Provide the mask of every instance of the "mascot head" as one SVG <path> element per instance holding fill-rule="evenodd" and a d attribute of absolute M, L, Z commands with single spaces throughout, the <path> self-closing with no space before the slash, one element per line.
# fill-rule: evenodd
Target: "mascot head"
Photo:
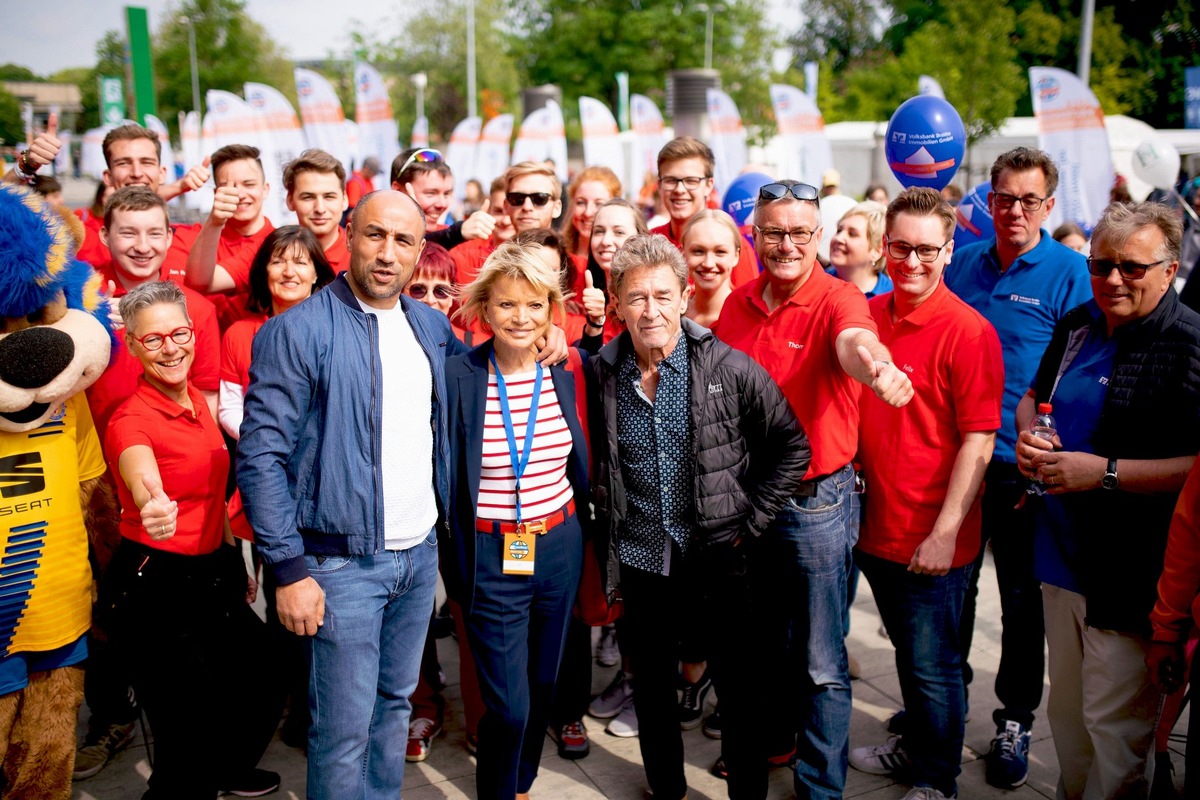
<path fill-rule="evenodd" d="M 0 184 L 0 431 L 22 432 L 37 428 L 61 411 L 62 402 L 96 382 L 108 365 L 113 340 L 100 278 L 86 263 L 75 259 L 76 244 L 64 219 L 37 194 L 23 187 Z"/>

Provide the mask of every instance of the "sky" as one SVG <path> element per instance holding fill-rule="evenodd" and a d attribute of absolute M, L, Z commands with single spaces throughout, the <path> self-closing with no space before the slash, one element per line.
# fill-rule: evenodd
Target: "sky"
<path fill-rule="evenodd" d="M 54 3 L 20 2 L 21 36 L 6 36 L 0 52 L 0 62 L 20 63 L 43 77 L 66 67 L 93 66 L 95 46 L 107 30 L 125 30 L 123 7 L 136 4 L 148 10 L 151 32 L 155 30 L 166 13 L 175 4 L 168 0 L 58 0 Z M 348 32 L 354 19 L 362 23 L 364 28 L 379 36 L 390 27 L 399 28 L 401 1 L 397 0 L 246 0 L 247 11 L 294 60 L 323 59 L 329 50 L 342 54 L 349 46 Z M 788 0 L 770 0 L 778 14 L 792 3 Z M 11 10 L 12 0 L 0 0 L 0 9 Z"/>
<path fill-rule="evenodd" d="M 124 6 L 135 5 L 147 8 L 152 34 L 172 4 L 169 0 L 58 0 L 54 3 L 20 2 L 22 36 L 6 36 L 0 52 L 0 61 L 23 65 L 44 76 L 67 67 L 90 66 L 95 63 L 95 45 L 109 29 L 124 31 Z M 354 19 L 361 21 L 367 30 L 377 33 L 399 24 L 399 2 L 384 0 L 247 0 L 247 11 L 295 60 L 322 59 L 330 49 L 340 53 L 349 46 L 348 32 Z M 9 0 L 1 0 L 0 7 L 11 11 Z"/>

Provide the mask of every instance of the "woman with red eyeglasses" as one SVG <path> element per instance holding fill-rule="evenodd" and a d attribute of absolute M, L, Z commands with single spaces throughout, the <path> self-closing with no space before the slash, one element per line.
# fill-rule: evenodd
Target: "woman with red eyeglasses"
<path fill-rule="evenodd" d="M 226 446 L 201 392 L 187 382 L 196 342 L 183 291 L 174 283 L 154 281 L 132 289 L 120 302 L 126 345 L 144 369 L 134 392 L 115 412 L 108 425 L 104 450 L 120 496 L 122 541 L 106 573 L 99 612 L 115 653 L 124 663 L 138 699 L 154 732 L 154 766 L 145 798 L 214 798 L 222 791 L 256 797 L 279 787 L 279 774 L 256 769 L 278 723 L 281 700 L 276 681 L 247 681 L 245 677 L 276 674 L 266 646 L 265 627 L 249 606 L 255 592 L 225 519 L 225 487 L 230 463 Z"/>

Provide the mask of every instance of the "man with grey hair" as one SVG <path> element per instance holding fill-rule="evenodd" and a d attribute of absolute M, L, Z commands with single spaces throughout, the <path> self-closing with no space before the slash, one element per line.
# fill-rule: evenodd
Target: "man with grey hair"
<path fill-rule="evenodd" d="M 986 781 L 999 788 L 1014 789 L 1026 782 L 1032 724 L 1043 695 L 1045 650 L 1040 587 L 1033 571 L 1034 551 L 1033 525 L 1029 508 L 1018 506 L 1027 484 L 1014 463 L 1017 429 L 1014 424 L 1015 409 L 1029 386 L 1037 362 L 1049 343 L 1055 326 L 1071 310 L 1091 297 L 1084 257 L 1053 239 L 1043 227 L 1055 204 L 1059 168 L 1051 156 L 1042 150 L 1020 147 L 1001 154 L 992 165 L 988 201 L 995 225 L 995 237 L 957 249 L 944 275 L 945 285 L 993 324 L 1001 340 L 1005 384 L 1001 425 L 985 479 L 982 513 L 981 547 L 962 609 L 959 632 L 964 657 L 969 656 L 975 623 L 976 596 L 984 551 L 990 541 L 1001 604 L 1002 646 L 994 688 L 998 704 L 991 715 L 997 732 L 986 758 Z M 896 733 L 904 734 L 903 711 L 888 726 Z M 964 683 L 969 690 L 973 674 L 969 663 L 963 661 Z"/>
<path fill-rule="evenodd" d="M 903 407 L 913 396 L 912 382 L 880 341 L 863 292 L 815 267 L 822 228 L 816 187 L 784 179 L 761 187 L 755 207 L 754 242 L 764 272 L 754 281 L 736 288 L 727 300 L 714 331 L 723 341 L 753 357 L 776 380 L 810 439 L 813 453 L 805 478 L 771 526 L 771 584 L 779 590 L 773 607 L 778 630 L 791 632 L 787 659 L 776 657 L 763 662 L 769 671 L 765 679 L 780 696 L 773 717 L 784 725 L 770 755 L 787 756 L 796 741 L 795 791 L 802 798 L 839 798 L 844 790 L 848 759 L 851 695 L 843 628 L 852 547 L 857 539 L 859 507 L 853 501 L 856 477 L 851 461 L 857 450 L 860 384 L 865 385 L 890 406 Z"/>
<path fill-rule="evenodd" d="M 718 633 L 711 643 L 710 665 L 722 703 L 723 731 L 722 748 L 729 770 L 730 797 L 765 798 L 767 785 L 763 718 L 770 703 L 758 674 L 769 638 L 757 623 L 765 618 L 759 571 L 760 537 L 799 485 L 809 461 L 809 444 L 785 398 L 765 370 L 684 317 L 688 300 L 686 265 L 679 251 L 662 235 L 631 237 L 614 257 L 611 269 L 612 290 L 626 331 L 603 348 L 590 365 L 600 389 L 591 427 L 597 467 L 597 504 L 600 563 L 609 598 L 619 591 L 625 606 L 623 649 L 636 666 L 632 689 L 642 758 L 654 797 L 677 800 L 687 795 L 676 691 L 680 635 L 690 621 L 701 618 Z"/>
<path fill-rule="evenodd" d="M 1057 326 L 1032 383 L 1016 410 L 1016 465 L 1027 479 L 1039 481 L 1047 490 L 1034 504 L 1035 576 L 1041 583 L 1051 685 L 1047 710 L 1060 768 L 1060 798 L 1146 797 L 1153 766 L 1150 757 L 1160 697 L 1145 662 L 1150 652 L 1150 615 L 1163 568 L 1167 534 L 1176 501 L 1200 445 L 1200 315 L 1182 305 L 1172 284 L 1179 265 L 1180 221 L 1173 209 L 1154 203 L 1109 206 L 1095 228 L 1088 265 L 1093 298 L 1068 313 Z M 1052 403 L 1058 431 L 1053 442 L 1040 439 L 1027 430 L 1038 403 Z"/>

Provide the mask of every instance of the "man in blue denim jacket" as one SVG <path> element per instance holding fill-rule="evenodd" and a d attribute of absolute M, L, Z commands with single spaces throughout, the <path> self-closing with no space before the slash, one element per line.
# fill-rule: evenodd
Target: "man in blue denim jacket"
<path fill-rule="evenodd" d="M 436 528 L 447 505 L 444 360 L 462 349 L 445 316 L 400 294 L 424 246 L 424 222 L 419 206 L 402 192 L 377 192 L 359 202 L 347 230 L 351 268 L 299 307 L 267 321 L 255 339 L 238 456 L 238 483 L 266 565 L 279 585 L 275 599 L 282 624 L 307 639 L 311 651 L 308 798 L 396 798 L 400 792 L 404 760 L 387 751 L 406 740 L 410 703 L 433 604 L 437 573 Z"/>

